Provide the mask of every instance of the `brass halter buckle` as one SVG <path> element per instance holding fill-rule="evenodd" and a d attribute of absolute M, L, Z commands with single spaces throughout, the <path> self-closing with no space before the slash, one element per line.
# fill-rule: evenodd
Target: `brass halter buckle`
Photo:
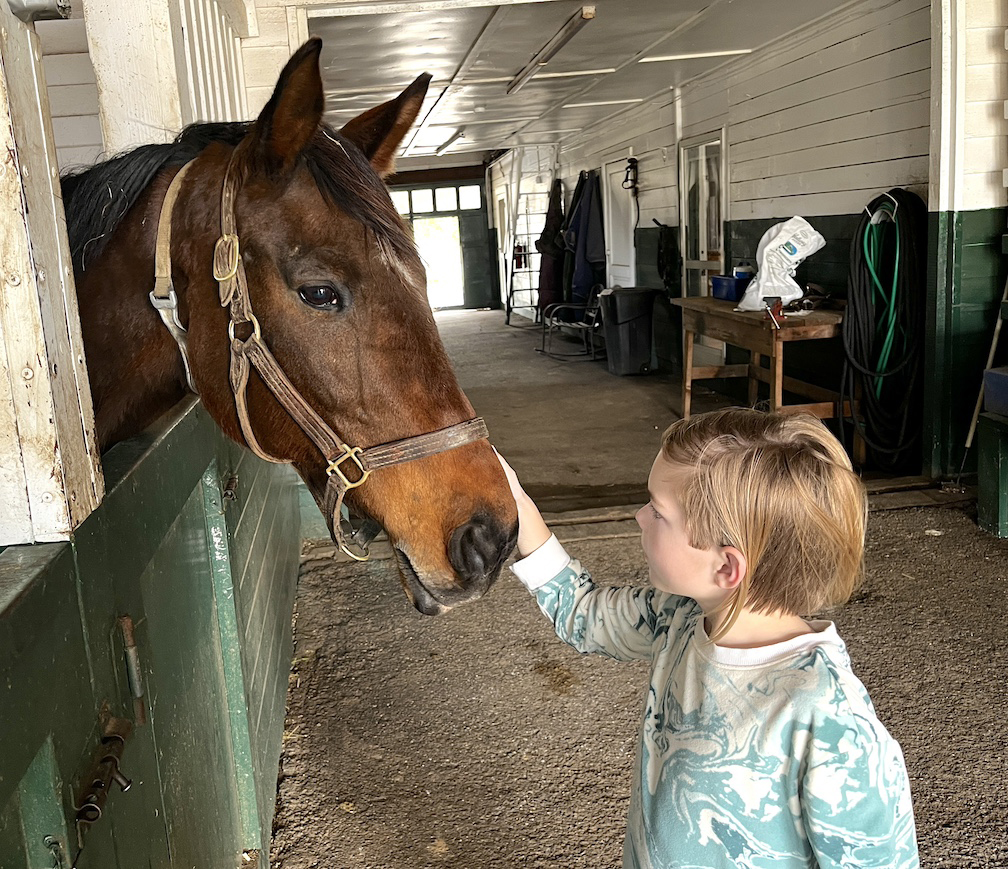
<path fill-rule="evenodd" d="M 237 272 L 240 258 L 240 249 L 238 237 L 234 234 L 225 234 L 219 237 L 215 245 L 213 259 L 213 276 L 219 283 L 229 280 L 235 276 Z"/>
<path fill-rule="evenodd" d="M 341 453 L 330 462 L 326 470 L 328 476 L 337 476 L 346 490 L 358 487 L 363 484 L 372 471 L 364 467 L 361 455 L 363 451 L 361 447 L 351 447 L 343 444 Z M 355 481 L 351 481 L 340 467 L 343 462 L 348 460 L 352 461 L 360 473 L 360 477 Z"/>

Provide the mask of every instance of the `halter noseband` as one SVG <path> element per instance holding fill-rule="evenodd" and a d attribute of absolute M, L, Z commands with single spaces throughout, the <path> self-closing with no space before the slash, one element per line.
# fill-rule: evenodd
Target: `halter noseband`
<path fill-rule="evenodd" d="M 368 560 L 368 544 L 380 527 L 368 519 L 360 529 L 345 527 L 341 512 L 346 492 L 363 484 L 373 471 L 453 449 L 489 436 L 484 420 L 478 417 L 429 433 L 366 448 L 350 446 L 340 439 L 290 382 L 262 339 L 260 325 L 252 310 L 236 227 L 234 203 L 242 181 L 236 148 L 225 171 L 221 200 L 221 235 L 214 246 L 213 273 L 218 283 L 221 305 L 229 308 L 230 318 L 228 329 L 231 352 L 229 376 L 242 433 L 249 448 L 266 461 L 286 463 L 265 452 L 254 435 L 247 409 L 246 390 L 251 365 L 255 367 L 265 385 L 326 459 L 328 480 L 322 506 L 331 533 L 341 550 L 356 561 Z M 172 210 L 190 161 L 175 175 L 168 189 L 159 217 L 155 262 L 155 285 L 149 297 L 180 349 L 190 390 L 196 392 L 188 354 L 187 334 L 178 317 L 177 297 L 172 284 L 170 255 Z M 238 330 L 252 330 L 246 338 L 239 337 Z"/>

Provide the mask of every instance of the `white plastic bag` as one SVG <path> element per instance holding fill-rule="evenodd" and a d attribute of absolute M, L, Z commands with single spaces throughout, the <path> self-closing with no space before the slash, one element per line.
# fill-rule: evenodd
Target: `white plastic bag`
<path fill-rule="evenodd" d="M 805 259 L 825 246 L 825 239 L 803 217 L 795 216 L 788 220 L 777 224 L 765 232 L 757 246 L 757 261 L 758 269 L 755 277 L 749 284 L 742 299 L 735 310 L 740 311 L 758 311 L 764 308 L 763 298 L 778 296 L 785 305 L 802 297 L 803 291 L 793 279 L 797 266 Z"/>

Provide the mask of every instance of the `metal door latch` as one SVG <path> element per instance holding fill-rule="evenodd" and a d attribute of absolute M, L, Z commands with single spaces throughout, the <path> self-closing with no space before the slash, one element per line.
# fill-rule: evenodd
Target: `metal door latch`
<path fill-rule="evenodd" d="M 142 671 L 139 654 L 134 635 L 134 624 L 132 618 L 128 615 L 120 617 L 119 622 L 123 637 L 128 681 L 134 704 L 134 720 L 137 727 L 146 724 L 146 711 L 142 678 Z"/>
<path fill-rule="evenodd" d="M 120 763 L 126 740 L 132 732 L 132 724 L 128 720 L 119 718 L 110 718 L 105 727 L 105 732 L 95 756 L 95 762 L 88 776 L 83 780 L 80 801 L 76 808 L 76 824 L 79 849 L 83 849 L 84 835 L 88 827 L 98 821 L 102 816 L 110 788 L 113 783 L 117 784 L 123 792 L 128 791 L 133 783 L 121 772 Z"/>

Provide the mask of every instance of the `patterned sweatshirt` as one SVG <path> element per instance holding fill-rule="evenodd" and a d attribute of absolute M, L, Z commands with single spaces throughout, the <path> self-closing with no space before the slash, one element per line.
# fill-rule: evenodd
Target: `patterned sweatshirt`
<path fill-rule="evenodd" d="M 813 632 L 774 645 L 751 649 L 724 648 L 708 642 L 701 608 L 691 599 L 648 588 L 598 587 L 554 537 L 512 569 L 536 597 L 541 610 L 553 621 L 558 636 L 579 651 L 600 653 L 618 660 L 649 660 L 651 677 L 638 747 L 623 856 L 623 869 L 913 869 L 920 867 L 908 780 L 901 749 L 879 721 L 864 687 L 852 672 L 845 646 L 831 622 L 811 621 Z"/>

